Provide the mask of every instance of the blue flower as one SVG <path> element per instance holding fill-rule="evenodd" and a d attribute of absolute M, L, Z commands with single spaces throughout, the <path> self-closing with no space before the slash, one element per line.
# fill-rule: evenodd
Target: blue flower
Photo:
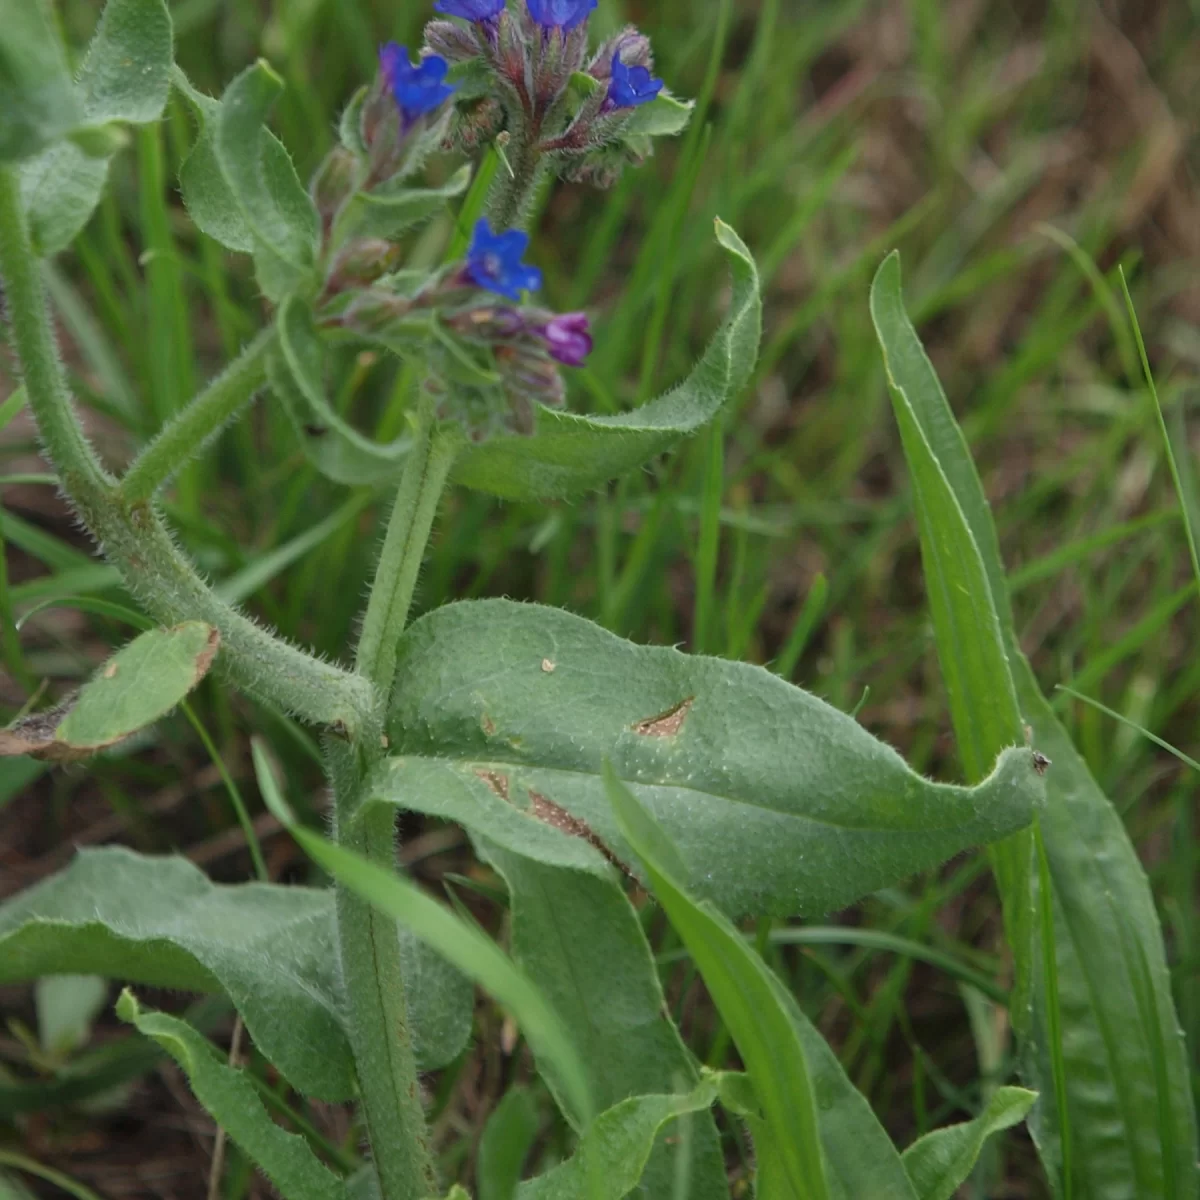
<path fill-rule="evenodd" d="M 520 262 L 529 242 L 528 235 L 520 230 L 510 230 L 499 234 L 493 233 L 486 219 L 480 219 L 476 225 L 468 251 L 465 275 L 475 285 L 518 301 L 523 290 L 536 291 L 542 286 L 542 274 L 537 268 Z"/>
<path fill-rule="evenodd" d="M 436 55 L 426 56 L 415 65 L 410 62 L 408 49 L 393 42 L 381 47 L 379 54 L 381 72 L 386 86 L 393 96 L 407 125 L 422 115 L 438 108 L 455 90 L 454 86 L 443 82 L 448 70 L 448 61 Z"/>
<path fill-rule="evenodd" d="M 433 7 L 438 12 L 448 16 L 458 17 L 473 22 L 489 21 L 499 16 L 505 9 L 505 0 L 436 0 Z"/>
<path fill-rule="evenodd" d="M 589 15 L 597 6 L 598 0 L 527 0 L 528 9 L 533 20 L 547 30 L 554 28 L 570 29 L 587 19 Z"/>
<path fill-rule="evenodd" d="M 664 86 L 663 81 L 653 77 L 646 67 L 639 65 L 627 66 L 622 62 L 619 51 L 613 55 L 611 67 L 611 79 L 606 101 L 609 108 L 632 108 L 655 99 Z"/>

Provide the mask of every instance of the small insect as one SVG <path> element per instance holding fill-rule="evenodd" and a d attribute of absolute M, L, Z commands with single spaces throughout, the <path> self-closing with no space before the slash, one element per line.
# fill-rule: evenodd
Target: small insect
<path fill-rule="evenodd" d="M 1039 776 L 1044 776 L 1051 764 L 1051 760 L 1039 751 L 1035 750 L 1032 753 L 1033 766 Z"/>

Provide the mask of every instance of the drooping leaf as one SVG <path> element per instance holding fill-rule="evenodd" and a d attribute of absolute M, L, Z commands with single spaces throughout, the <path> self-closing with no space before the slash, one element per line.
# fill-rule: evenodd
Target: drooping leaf
<path fill-rule="evenodd" d="M 503 877 L 510 893 L 512 955 L 561 1016 L 586 1066 L 591 1093 L 600 1108 L 609 1108 L 632 1096 L 657 1094 L 666 1089 L 692 1087 L 697 1081 L 696 1070 L 675 1026 L 666 1018 L 664 997 L 649 947 L 633 907 L 603 861 L 591 871 L 547 865 L 477 838 L 481 853 Z M 645 1168 L 632 1178 L 633 1194 L 642 1200 L 671 1195 L 671 1184 L 678 1171 L 686 1171 L 690 1180 L 689 1200 L 725 1200 L 727 1187 L 717 1131 L 709 1113 L 695 1116 L 687 1142 L 662 1140 L 642 1158 Z M 582 1129 L 583 1119 L 560 1090 L 556 1092 L 566 1114 Z"/>
<path fill-rule="evenodd" d="M 732 913 L 820 914 L 979 843 L 1025 827 L 1043 790 L 1030 753 L 1023 748 L 1002 754 L 992 775 L 976 789 L 933 783 L 910 770 L 899 756 L 843 713 L 758 667 L 631 644 L 582 619 L 555 609 L 495 600 L 448 605 L 414 623 L 401 640 L 389 734 L 392 756 L 369 780 L 374 797 L 462 822 L 508 850 L 562 866 L 598 865 L 601 856 L 573 832 L 594 838 L 627 865 L 632 858 L 604 795 L 599 769 L 605 757 L 666 829 L 687 863 L 689 889 Z M 565 833 L 541 827 L 559 810 L 579 826 Z M 405 783 L 410 771 L 424 786 Z"/>
<path fill-rule="evenodd" d="M 1015 1087 L 1001 1087 L 991 1094 L 984 1111 L 973 1120 L 934 1131 L 917 1140 L 903 1155 L 903 1164 L 920 1200 L 952 1200 L 958 1188 L 970 1174 L 986 1140 L 993 1134 L 1018 1124 L 1026 1115 L 1037 1098 L 1036 1093 Z"/>
<path fill-rule="evenodd" d="M 337 236 L 339 241 L 357 237 L 394 240 L 445 209 L 446 201 L 463 193 L 470 183 L 471 170 L 468 165 L 457 170 L 441 187 L 418 189 L 398 187 L 392 190 L 377 189 L 370 192 L 359 192 L 351 199 L 338 223 Z"/>
<path fill-rule="evenodd" d="M 625 137 L 649 137 L 677 135 L 685 129 L 690 119 L 694 102 L 680 100 L 665 89 L 651 101 L 635 107 L 621 133 Z"/>
<path fill-rule="evenodd" d="M 281 403 L 308 459 L 323 474 L 336 482 L 354 486 L 368 485 L 397 477 L 401 463 L 412 441 L 406 435 L 384 445 L 364 436 L 337 413 L 328 402 L 325 392 L 325 354 L 309 305 L 297 297 L 286 298 L 278 313 L 279 347 L 268 362 L 268 375 L 273 391 Z"/>
<path fill-rule="evenodd" d="M 0 733 L 0 755 L 30 754 L 37 757 L 61 761 L 76 760 L 116 743 L 170 713 L 206 675 L 217 652 L 220 638 L 216 629 L 202 622 L 187 622 L 171 629 L 148 629 L 106 662 L 78 694 L 50 712 L 31 715 Z"/>
<path fill-rule="evenodd" d="M 117 1014 L 163 1047 L 182 1068 L 198 1100 L 235 1142 L 278 1189 L 285 1200 L 346 1200 L 344 1181 L 323 1165 L 303 1137 L 286 1131 L 271 1118 L 257 1092 L 241 1070 L 225 1063 L 211 1043 L 184 1021 L 163 1013 L 142 1009 L 131 992 L 126 989 L 117 1004 Z"/>
<path fill-rule="evenodd" d="M 477 1186 L 478 1200 L 512 1200 L 521 1177 L 523 1164 L 538 1133 L 539 1122 L 536 1102 L 528 1088 L 510 1087 L 489 1116 L 480 1140 L 477 1170 Z"/>
<path fill-rule="evenodd" d="M 1041 1094 L 1028 1122 L 1054 1187 L 1062 1190 L 1064 1129 L 1070 1142 L 1072 1196 L 1077 1200 L 1116 1200 L 1120 1197 L 1165 1195 L 1192 1200 L 1200 1194 L 1196 1124 L 1187 1059 L 1174 1010 L 1160 927 L 1147 880 L 1119 816 L 1095 782 L 1043 695 L 1017 641 L 994 524 L 975 466 L 937 377 L 904 310 L 898 259 L 893 254 L 882 265 L 872 288 L 872 311 L 887 366 L 894 407 L 910 427 L 915 426 L 953 494 L 955 504 L 930 511 L 931 523 L 965 522 L 976 546 L 1001 632 L 1021 717 L 1031 728 L 1033 745 L 1051 760 L 1040 827 L 1050 887 L 1051 938 L 1031 920 L 1042 902 L 1038 873 L 1029 871 L 1027 852 L 996 859 L 1008 934 L 1025 988 L 1013 996 L 1012 1020 L 1020 1042 L 1022 1077 Z M 966 726 L 992 708 L 994 680 L 972 680 L 964 702 L 952 711 L 965 762 L 974 735 Z M 1051 1037 L 1051 967 L 1064 1037 Z M 953 640 L 942 627 L 936 629 L 942 661 L 955 653 Z M 1069 1115 L 1066 1120 L 1054 1092 L 1056 1056 Z"/>
<path fill-rule="evenodd" d="M 118 847 L 82 851 L 70 867 L 0 905 L 0 983 L 20 982 L 55 973 L 89 973 L 131 982 L 195 992 L 225 992 L 241 1013 L 258 1049 L 302 1092 L 328 1100 L 345 1100 L 353 1094 L 353 1063 L 342 1021 L 343 1006 L 338 975 L 333 895 L 330 890 L 260 884 L 215 885 L 185 859 L 144 857 Z M 406 974 L 414 982 L 408 998 L 417 1058 L 426 1070 L 447 1063 L 460 1052 L 470 1029 L 471 995 L 461 976 L 408 936 L 401 935 Z"/>
<path fill-rule="evenodd" d="M 683 863 L 667 835 L 610 768 L 605 771 L 606 791 L 624 835 L 644 865 L 654 893 L 695 962 L 744 1063 L 784 1174 L 797 1199 L 826 1200 L 830 1196 L 818 1127 L 817 1111 L 806 1055 L 789 1016 L 777 997 L 777 985 L 767 966 L 752 952 L 731 922 L 709 904 L 692 900 L 677 874 Z"/>
<path fill-rule="evenodd" d="M 0 129 L 0 164 L 32 157 L 82 121 L 82 107 L 69 72 L 64 50 L 56 31 L 48 0 L 0 0 Z"/>
<path fill-rule="evenodd" d="M 642 1095 L 629 1098 L 602 1112 L 587 1129 L 575 1154 L 569 1159 L 545 1174 L 523 1184 L 517 1189 L 518 1200 L 619 1200 L 633 1194 L 661 1130 L 676 1118 L 708 1109 L 715 1097 L 717 1088 L 713 1079 L 705 1079 L 687 1093 L 675 1095 Z M 664 1191 L 646 1192 L 646 1196 L 671 1196 L 669 1176 Z M 693 1197 L 699 1193 L 689 1191 L 688 1196 Z"/>
<path fill-rule="evenodd" d="M 728 317 L 689 376 L 672 391 L 629 413 L 612 416 L 588 416 L 538 407 L 532 436 L 499 436 L 470 447 L 458 460 L 454 478 L 462 484 L 509 499 L 532 499 L 569 496 L 594 488 L 660 454 L 707 423 L 742 389 L 754 368 L 761 331 L 761 304 L 757 271 L 747 248 L 733 229 L 718 220 L 715 235 L 729 257 L 733 275 L 733 294 Z"/>
<path fill-rule="evenodd" d="M 50 256 L 70 244 L 87 222 L 101 197 L 111 155 L 121 148 L 124 139 L 114 137 L 117 122 L 144 124 L 160 119 L 169 93 L 173 49 L 171 19 L 163 0 L 108 0 L 75 83 L 85 128 L 74 131 L 70 141 L 59 142 L 24 164 L 21 174 L 22 199 L 34 244 L 40 254 Z"/>

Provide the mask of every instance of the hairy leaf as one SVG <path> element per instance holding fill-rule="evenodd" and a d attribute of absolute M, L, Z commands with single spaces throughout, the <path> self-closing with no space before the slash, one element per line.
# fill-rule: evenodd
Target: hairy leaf
<path fill-rule="evenodd" d="M 206 676 L 219 646 L 218 630 L 202 622 L 187 622 L 171 629 L 149 629 L 107 661 L 77 695 L 50 712 L 31 715 L 0 733 L 0 755 L 30 754 L 36 757 L 62 761 L 76 760 L 116 743 L 171 712 Z"/>
<path fill-rule="evenodd" d="M 344 215 L 338 219 L 338 242 L 358 237 L 394 240 L 445 209 L 446 201 L 463 193 L 470 183 L 471 170 L 468 165 L 457 170 L 441 187 L 422 189 L 400 187 L 393 189 L 357 193 L 347 205 Z"/>
<path fill-rule="evenodd" d="M 535 432 L 530 436 L 499 436 L 471 447 L 458 458 L 454 478 L 464 485 L 511 499 L 531 499 L 567 496 L 594 488 L 632 468 L 640 466 L 704 425 L 743 388 L 754 367 L 761 331 L 761 302 L 757 272 L 749 251 L 733 229 L 718 220 L 715 235 L 728 254 L 733 274 L 733 294 L 729 316 L 690 375 L 678 387 L 632 412 L 615 416 L 586 416 L 537 406 Z"/>
<path fill-rule="evenodd" d="M 522 1185 L 517 1191 L 518 1200 L 619 1200 L 633 1193 L 661 1129 L 679 1117 L 705 1110 L 712 1104 L 717 1089 L 714 1080 L 706 1079 L 688 1093 L 676 1095 L 642 1095 L 627 1099 L 602 1112 L 587 1129 L 576 1152 L 570 1159 L 543 1175 Z M 656 1197 L 672 1195 L 669 1176 L 662 1190 L 645 1194 Z M 689 1198 L 699 1194 L 689 1189 Z"/>
<path fill-rule="evenodd" d="M 53 255 L 71 243 L 87 222 L 100 199 L 107 176 L 109 157 L 122 146 L 122 139 L 102 136 L 113 122 L 149 123 L 160 119 L 168 97 L 173 50 L 171 19 L 163 0 L 108 0 L 75 83 L 85 126 L 71 141 L 59 142 L 24 164 L 21 174 L 22 203 L 26 211 L 34 244 L 41 255 Z"/>
<path fill-rule="evenodd" d="M 0 115 L 0 164 L 30 158 L 82 121 L 82 107 L 69 73 L 64 50 L 58 37 L 48 0 L 0 0 Z"/>
<path fill-rule="evenodd" d="M 650 136 L 671 136 L 681 133 L 689 122 L 694 102 L 681 100 L 664 90 L 650 102 L 638 106 L 634 109 L 622 131 L 623 137 Z"/>
<path fill-rule="evenodd" d="M 758 667 L 629 643 L 585 620 L 559 610 L 498 600 L 448 605 L 414 623 L 401 640 L 389 733 L 392 756 L 369 780 L 374 797 L 459 821 L 505 848 L 558 866 L 602 866 L 596 842 L 628 865 L 632 859 L 604 794 L 599 770 L 605 757 L 669 833 L 686 862 L 688 888 L 731 913 L 817 913 L 837 908 L 904 876 L 936 864 L 967 846 L 1003 836 L 1026 825 L 1043 790 L 1030 752 L 1018 748 L 1001 755 L 994 773 L 976 789 L 933 783 L 910 770 L 900 757 L 845 714 Z"/>
<path fill-rule="evenodd" d="M 1026 1115 L 1037 1098 L 1036 1093 L 1015 1087 L 1000 1087 L 990 1096 L 984 1112 L 971 1121 L 936 1130 L 919 1139 L 903 1154 L 903 1164 L 920 1200 L 952 1200 L 959 1186 L 967 1179 L 987 1139 L 993 1134 L 1018 1124 Z"/>
<path fill-rule="evenodd" d="M 1029 871 L 1029 839 L 1001 848 L 995 860 L 1020 985 L 1011 1006 L 1025 1080 L 1040 1093 L 1029 1124 L 1055 1189 L 1064 1190 L 1064 1131 L 1069 1141 L 1071 1193 L 1077 1200 L 1117 1200 L 1122 1197 L 1168 1195 L 1185 1200 L 1200 1196 L 1196 1123 L 1186 1055 L 1175 1015 L 1159 922 L 1144 873 L 1119 816 L 1095 782 L 1043 695 L 1016 638 L 994 523 L 969 450 L 903 305 L 898 257 L 889 256 L 872 286 L 872 313 L 885 358 L 893 400 L 914 474 L 924 536 L 963 536 L 940 527 L 965 524 L 977 552 L 986 594 L 998 622 L 1021 718 L 1030 726 L 1034 746 L 1051 760 L 1040 824 L 1049 884 L 1049 939 L 1032 919 L 1043 903 L 1038 873 Z M 1010 692 L 1004 679 L 984 678 L 959 665 L 963 686 L 951 709 L 969 773 L 978 726 L 991 728 L 997 695 Z M 961 643 L 940 618 L 936 628 L 941 662 L 961 657 Z M 934 499 L 922 490 L 931 458 L 953 496 Z M 1054 1092 L 1056 1060 L 1068 1110 L 1065 1115 Z M 1061 1018 L 1062 1038 L 1051 1036 L 1055 1006 Z M 946 586 L 944 579 L 929 579 L 931 593 Z M 928 570 L 939 561 L 924 550 Z"/>
<path fill-rule="evenodd" d="M 117 1014 L 164 1048 L 183 1069 L 198 1100 L 235 1142 L 278 1189 L 284 1200 L 344 1200 L 346 1193 L 343 1181 L 324 1166 L 301 1135 L 287 1132 L 271 1118 L 257 1092 L 241 1070 L 226 1064 L 211 1043 L 184 1021 L 163 1013 L 142 1009 L 131 992 L 126 989 L 117 1004 Z"/>
<path fill-rule="evenodd" d="M 90 973 L 131 982 L 195 992 L 224 991 L 241 1013 L 257 1046 L 301 1092 L 329 1100 L 345 1100 L 353 1094 L 353 1064 L 343 1021 L 336 952 L 333 893 L 326 889 L 261 884 L 215 885 L 185 859 L 144 857 L 119 847 L 82 851 L 69 868 L 0 905 L 0 983 L 12 983 L 57 973 Z M 426 1070 L 447 1063 L 460 1052 L 471 1027 L 471 992 L 460 975 L 410 937 L 401 934 L 406 974 L 413 982 L 408 998 L 418 1060 Z"/>

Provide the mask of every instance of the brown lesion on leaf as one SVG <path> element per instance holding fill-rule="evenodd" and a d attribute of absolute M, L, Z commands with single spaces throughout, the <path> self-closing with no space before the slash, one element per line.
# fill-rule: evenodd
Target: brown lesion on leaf
<path fill-rule="evenodd" d="M 475 768 L 474 773 L 501 799 L 507 802 L 510 798 L 509 789 L 509 779 L 506 774 L 485 768 Z"/>
<path fill-rule="evenodd" d="M 221 636 L 219 630 L 211 626 L 205 645 L 196 658 L 193 685 L 196 686 L 207 674 L 220 646 Z"/>
<path fill-rule="evenodd" d="M 481 719 L 481 727 L 485 735 L 489 737 L 495 735 L 497 728 L 495 722 L 484 712 Z"/>
<path fill-rule="evenodd" d="M 90 750 L 81 751 L 57 739 L 57 729 L 75 706 L 77 694 L 73 694 L 51 709 L 24 717 L 6 729 L 0 731 L 0 757 L 27 755 L 44 761 L 65 762 L 77 761 L 90 755 Z"/>
<path fill-rule="evenodd" d="M 680 732 L 695 700 L 695 696 L 689 696 L 663 713 L 634 722 L 631 727 L 633 732 L 642 736 L 657 737 L 662 738 L 675 736 Z"/>
<path fill-rule="evenodd" d="M 627 865 L 623 863 L 587 824 L 539 792 L 529 788 L 531 804 L 531 813 L 535 818 L 567 835 L 580 838 L 594 847 L 615 867 L 631 879 L 636 878 Z"/>

